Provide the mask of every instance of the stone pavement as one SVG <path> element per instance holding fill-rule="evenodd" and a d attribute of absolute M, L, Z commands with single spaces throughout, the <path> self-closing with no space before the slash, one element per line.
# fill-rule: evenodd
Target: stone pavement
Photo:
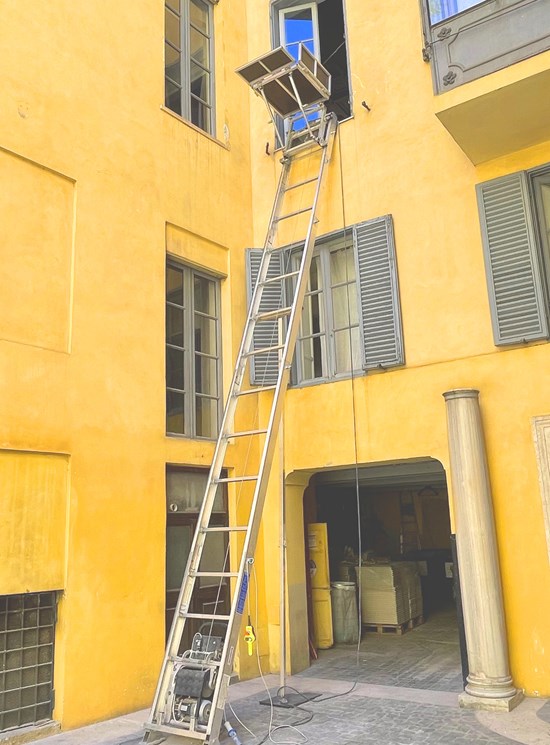
<path fill-rule="evenodd" d="M 303 672 L 287 679 L 288 689 L 321 694 L 317 700 L 305 703 L 294 709 L 274 708 L 270 741 L 270 707 L 258 704 L 267 694 L 261 678 L 236 684 L 229 688 L 229 702 L 235 713 L 227 706 L 226 714 L 236 729 L 243 745 L 259 745 L 265 741 L 285 745 L 301 745 L 306 742 L 324 745 L 550 745 L 550 701 L 528 698 L 510 713 L 487 713 L 458 709 L 457 694 L 463 689 L 455 615 L 452 611 L 433 615 L 429 621 L 403 636 L 366 634 L 359 648 L 340 645 L 322 652 L 319 659 Z M 59 734 L 39 740 L 45 745 L 137 745 L 141 742 L 142 726 L 149 712 L 142 711 L 84 728 Z M 273 696 L 277 693 L 278 676 L 268 675 L 265 681 Z M 233 745 L 224 732 L 221 741 L 222 745 Z M 251 734 L 237 721 L 235 714 L 249 728 Z M 296 723 L 299 730 L 287 728 Z"/>
<path fill-rule="evenodd" d="M 550 741 L 550 703 L 540 699 L 527 699 L 510 714 L 465 711 L 458 708 L 456 693 L 442 692 L 359 683 L 350 694 L 322 701 L 328 696 L 348 691 L 351 686 L 346 682 L 298 675 L 289 678 L 288 685 L 307 692 L 323 692 L 319 702 L 304 704 L 295 709 L 274 708 L 273 727 L 298 723 L 299 731 L 286 728 L 272 731 L 272 742 L 298 745 L 308 742 L 320 745 L 453 745 L 548 745 Z M 39 742 L 44 745 L 137 745 L 141 742 L 142 724 L 147 715 L 146 710 L 105 722 L 46 738 Z M 228 706 L 227 714 L 237 731 L 243 745 L 259 745 L 269 733 L 270 707 L 259 704 L 260 699 L 266 699 L 265 689 L 260 679 L 238 683 L 230 689 L 230 703 L 238 717 L 256 736 L 250 735 L 238 722 Z M 269 675 L 266 680 L 273 696 L 277 689 L 277 676 Z M 233 745 L 224 733 L 221 741 L 223 745 Z"/>

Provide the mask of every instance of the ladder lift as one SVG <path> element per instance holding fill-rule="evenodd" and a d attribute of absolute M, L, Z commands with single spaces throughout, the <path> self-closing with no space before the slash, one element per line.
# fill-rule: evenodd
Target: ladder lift
<path fill-rule="evenodd" d="M 224 711 L 255 550 L 284 401 L 309 276 L 318 218 L 318 203 L 326 167 L 330 160 L 337 124 L 336 116 L 327 112 L 325 105 L 330 96 L 330 74 L 303 44 L 296 60 L 282 46 L 236 70 L 267 105 L 273 124 L 277 114 L 289 121 L 283 144 L 282 168 L 255 284 L 200 511 L 149 718 L 146 723 L 143 743 L 173 745 L 217 744 L 224 717 Z M 229 469 L 225 460 L 228 445 L 243 437 L 259 456 L 259 465 L 253 474 Z M 232 513 L 233 524 L 222 526 L 212 518 L 217 492 L 224 483 L 232 486 L 240 503 Z M 295 239 L 295 245 L 304 246 L 297 260 L 289 267 L 280 241 L 281 225 L 289 226 L 293 220 L 305 231 Z M 251 397 L 262 391 L 271 391 L 271 407 L 253 429 L 238 428 L 250 410 Z M 219 582 L 216 600 L 198 611 L 194 599 L 203 579 Z M 245 373 L 255 364 L 256 379 L 271 364 L 272 376 L 257 387 L 245 387 Z M 222 539 L 226 556 L 223 565 L 212 569 L 211 548 Z M 230 611 L 222 603 L 222 587 L 231 589 Z M 275 293 L 280 302 L 266 310 L 267 301 Z M 306 159 L 311 170 L 304 179 L 303 172 Z M 299 209 L 288 208 L 287 201 L 294 205 L 298 199 Z"/>

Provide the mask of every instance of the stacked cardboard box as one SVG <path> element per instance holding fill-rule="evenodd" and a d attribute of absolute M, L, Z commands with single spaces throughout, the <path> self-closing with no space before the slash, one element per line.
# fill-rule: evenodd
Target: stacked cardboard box
<path fill-rule="evenodd" d="M 389 564 L 369 565 L 358 568 L 359 579 L 361 586 L 361 612 L 363 624 L 399 625 L 422 614 L 422 595 L 419 575 L 415 562 L 396 562 Z"/>

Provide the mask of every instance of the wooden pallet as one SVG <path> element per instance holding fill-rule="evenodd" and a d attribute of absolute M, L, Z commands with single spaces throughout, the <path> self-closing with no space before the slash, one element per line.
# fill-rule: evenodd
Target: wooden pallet
<path fill-rule="evenodd" d="M 424 619 L 423 615 L 420 615 L 401 624 L 362 624 L 363 631 L 368 633 L 389 634 L 401 635 L 411 630 L 424 623 Z"/>

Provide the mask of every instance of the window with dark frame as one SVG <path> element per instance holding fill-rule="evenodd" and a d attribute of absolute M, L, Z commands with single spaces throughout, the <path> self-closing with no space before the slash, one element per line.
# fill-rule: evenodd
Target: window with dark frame
<path fill-rule="evenodd" d="M 54 700 L 53 678 L 56 607 L 57 598 L 55 592 L 42 592 L 0 596 L 0 732 L 50 720 L 53 712 Z"/>
<path fill-rule="evenodd" d="M 166 275 L 166 343 L 167 433 L 213 439 L 217 436 L 220 406 L 220 310 L 219 281 L 203 273 L 168 259 Z"/>
<path fill-rule="evenodd" d="M 201 129 L 210 134 L 214 134 L 213 97 L 213 15 L 211 3 L 207 0 L 165 0 L 165 104 L 168 109 L 188 120 Z"/>

